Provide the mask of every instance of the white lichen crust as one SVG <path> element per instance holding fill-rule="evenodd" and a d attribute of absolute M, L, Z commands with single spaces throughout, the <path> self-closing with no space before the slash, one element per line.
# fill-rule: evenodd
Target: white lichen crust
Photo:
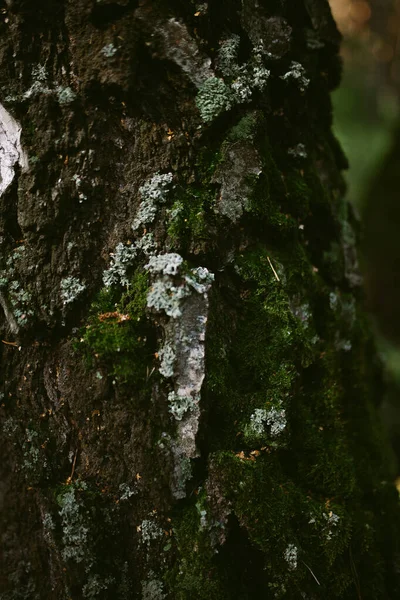
<path fill-rule="evenodd" d="M 203 55 L 194 39 L 190 35 L 186 26 L 182 23 L 173 18 L 159 26 L 156 31 L 159 43 L 162 49 L 162 54 L 168 59 L 175 63 L 188 77 L 196 87 L 200 87 L 204 81 L 212 75 L 211 64 L 211 59 Z"/>
<path fill-rule="evenodd" d="M 306 89 L 311 81 L 305 76 L 306 72 L 304 68 L 300 63 L 292 61 L 289 70 L 282 76 L 280 78 L 285 81 L 292 81 L 296 82 L 301 92 L 305 92 Z"/>
<path fill-rule="evenodd" d="M 214 173 L 212 182 L 221 184 L 220 193 L 215 208 L 216 212 L 228 218 L 231 222 L 236 222 L 249 208 L 251 195 L 253 190 L 254 182 L 262 173 L 262 162 L 257 152 L 252 144 L 247 141 L 242 141 L 230 145 L 225 148 L 223 159 Z"/>
<path fill-rule="evenodd" d="M 210 122 L 222 113 L 231 109 L 235 105 L 252 101 L 253 90 L 263 91 L 266 87 L 271 73 L 265 66 L 261 46 L 255 46 L 248 62 L 239 64 L 239 53 L 240 37 L 235 34 L 221 43 L 216 62 L 216 68 L 224 77 L 219 77 L 213 74 L 206 79 L 199 88 L 196 99 L 196 103 L 203 121 Z"/>
<path fill-rule="evenodd" d="M 277 407 L 273 407 L 268 410 L 264 409 L 256 409 L 250 418 L 250 430 L 257 435 L 263 435 L 266 430 L 266 426 L 270 426 L 270 434 L 273 438 L 279 435 L 285 430 L 287 424 L 285 408 Z"/>
<path fill-rule="evenodd" d="M 161 363 L 160 373 L 167 378 L 174 378 L 174 388 L 168 394 L 169 411 L 177 422 L 177 439 L 184 456 L 192 458 L 197 455 L 195 440 L 198 429 L 200 393 L 205 374 L 205 338 L 208 309 L 208 292 L 214 277 L 205 267 L 197 267 L 184 273 L 182 257 L 175 253 L 166 253 L 151 257 L 145 268 L 150 272 L 154 279 L 147 297 L 147 306 L 170 317 L 164 327 L 166 343 L 159 352 Z"/>
<path fill-rule="evenodd" d="M 135 232 L 141 226 L 151 223 L 155 220 L 159 205 L 165 202 L 170 184 L 171 184 L 173 176 L 171 172 L 166 174 L 156 174 L 147 182 L 142 185 L 139 190 L 142 200 L 139 206 L 139 210 L 133 223 L 132 228 Z"/>
<path fill-rule="evenodd" d="M 288 544 L 288 545 L 284 553 L 284 557 L 287 563 L 290 570 L 295 570 L 297 567 L 298 555 L 298 551 L 297 547 L 293 544 Z"/>
<path fill-rule="evenodd" d="M 64 305 L 69 304 L 75 301 L 82 293 L 85 290 L 86 286 L 80 282 L 77 278 L 73 277 L 67 277 L 62 279 L 61 284 L 61 295 Z"/>
<path fill-rule="evenodd" d="M 0 103 L 0 197 L 14 179 L 15 171 L 15 166 L 18 165 L 24 170 L 28 170 L 28 158 L 21 145 L 20 139 L 21 137 L 21 126 Z"/>

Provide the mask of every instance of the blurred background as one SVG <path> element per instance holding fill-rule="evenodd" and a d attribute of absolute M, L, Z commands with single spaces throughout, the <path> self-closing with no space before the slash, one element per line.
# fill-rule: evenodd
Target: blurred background
<path fill-rule="evenodd" d="M 343 36 L 342 53 L 344 68 L 342 85 L 333 95 L 335 132 L 349 160 L 350 168 L 346 175 L 348 187 L 348 198 L 360 216 L 362 224 L 362 237 L 361 250 L 367 302 L 376 333 L 378 348 L 385 366 L 387 385 L 387 393 L 382 406 L 382 414 L 389 431 L 397 457 L 397 471 L 400 476 L 400 0 L 329 0 L 335 20 Z M 400 477 L 396 483 L 400 492 Z"/>

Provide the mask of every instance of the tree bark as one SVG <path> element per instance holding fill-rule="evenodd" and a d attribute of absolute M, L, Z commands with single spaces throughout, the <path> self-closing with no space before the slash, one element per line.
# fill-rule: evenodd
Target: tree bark
<path fill-rule="evenodd" d="M 398 598 L 398 498 L 392 482 L 391 455 L 377 415 L 381 388 L 380 369 L 361 304 L 360 278 L 355 247 L 357 224 L 345 200 L 341 171 L 347 164 L 331 131 L 330 91 L 340 80 L 339 37 L 326 0 L 213 0 L 201 4 L 177 0 L 46 0 L 1 1 L 1 253 L 1 445 L 0 490 L 2 543 L 0 585 L 1 599 L 124 599 L 383 598 Z"/>

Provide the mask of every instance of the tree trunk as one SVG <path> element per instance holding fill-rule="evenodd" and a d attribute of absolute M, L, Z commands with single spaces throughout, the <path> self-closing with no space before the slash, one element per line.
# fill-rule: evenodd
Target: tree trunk
<path fill-rule="evenodd" d="M 340 79 L 339 37 L 325 0 L 211 0 L 200 5 L 188 0 L 2 0 L 1 21 L 1 271 L 1 541 L 0 593 L 2 600 L 133 599 L 371 598 L 398 598 L 396 543 L 398 524 L 397 493 L 391 482 L 391 456 L 377 416 L 381 387 L 380 370 L 362 309 L 353 217 L 343 198 L 342 170 L 346 162 L 331 132 L 330 91 Z"/>

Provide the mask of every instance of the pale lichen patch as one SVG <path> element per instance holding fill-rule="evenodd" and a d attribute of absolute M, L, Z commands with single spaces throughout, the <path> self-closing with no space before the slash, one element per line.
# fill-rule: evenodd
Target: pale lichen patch
<path fill-rule="evenodd" d="M 295 570 L 297 569 L 298 557 L 298 548 L 293 544 L 289 544 L 286 548 L 284 553 L 284 557 L 287 563 L 290 570 Z"/>
<path fill-rule="evenodd" d="M 163 56 L 176 64 L 189 78 L 198 89 L 203 84 L 205 80 L 212 76 L 211 63 L 210 58 L 203 55 L 194 39 L 190 35 L 185 25 L 172 17 L 157 28 L 156 33 L 160 48 Z"/>
<path fill-rule="evenodd" d="M 286 411 L 280 406 L 276 407 L 273 407 L 268 410 L 264 409 L 255 409 L 254 413 L 251 415 L 249 428 L 251 432 L 261 437 L 266 431 L 266 426 L 269 426 L 271 437 L 276 437 L 282 433 L 285 429 L 287 424 L 286 415 Z"/>
<path fill-rule="evenodd" d="M 173 176 L 171 172 L 166 174 L 156 174 L 139 188 L 139 193 L 142 199 L 135 219 L 132 225 L 132 229 L 135 231 L 141 226 L 151 223 L 155 220 L 159 205 L 165 202 L 167 196 L 169 185 L 171 184 Z"/>
<path fill-rule="evenodd" d="M 301 92 L 305 92 L 305 91 L 311 81 L 305 76 L 306 72 L 303 66 L 299 62 L 292 61 L 289 69 L 284 75 L 279 78 L 287 82 L 291 80 L 292 81 L 296 82 Z"/>
<path fill-rule="evenodd" d="M 208 292 L 214 277 L 206 268 L 200 267 L 192 269 L 185 273 L 181 271 L 183 262 L 179 255 L 174 253 L 155 255 L 145 267 L 155 278 L 147 297 L 147 306 L 171 317 L 164 327 L 166 343 L 160 353 L 162 362 L 160 371 L 164 376 L 174 378 L 174 389 L 169 392 L 168 397 L 169 411 L 177 422 L 177 439 L 184 456 L 192 458 L 197 455 L 195 439 L 198 430 L 200 411 L 199 407 L 201 387 L 205 376 L 205 338 L 208 310 Z"/>
<path fill-rule="evenodd" d="M 22 148 L 20 139 L 22 130 L 21 126 L 10 114 L 0 103 L 0 197 L 14 179 L 15 171 L 15 166 L 19 165 L 23 171 L 28 169 L 28 158 L 26 153 Z"/>
<path fill-rule="evenodd" d="M 251 179 L 258 178 L 262 172 L 262 165 L 261 160 L 254 146 L 249 141 L 243 141 L 229 145 L 224 152 L 224 158 L 213 177 L 213 183 L 218 183 L 222 186 L 220 192 L 216 206 L 216 212 L 228 218 L 230 221 L 235 222 L 242 216 L 244 211 L 248 210 L 253 187 Z"/>

